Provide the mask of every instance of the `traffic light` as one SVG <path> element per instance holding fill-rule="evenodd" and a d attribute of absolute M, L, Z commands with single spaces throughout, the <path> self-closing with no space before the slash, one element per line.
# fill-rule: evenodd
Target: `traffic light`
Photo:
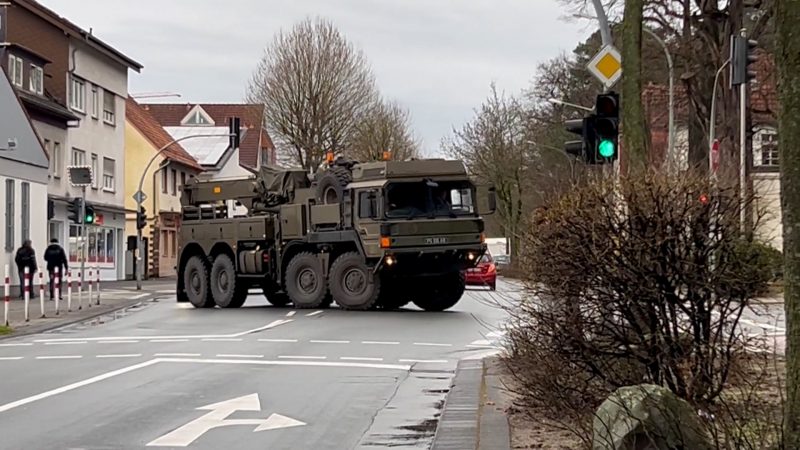
<path fill-rule="evenodd" d="M 83 216 L 81 215 L 82 203 L 82 199 L 79 197 L 75 197 L 68 205 L 68 218 L 72 223 L 77 224 L 83 224 Z"/>
<path fill-rule="evenodd" d="M 233 149 L 239 148 L 240 144 L 241 131 L 240 124 L 240 118 L 236 117 L 230 117 L 229 120 L 229 147 Z"/>
<path fill-rule="evenodd" d="M 573 140 L 565 142 L 564 146 L 565 152 L 578 158 L 585 159 L 587 146 L 588 118 L 584 118 L 582 119 L 570 119 L 565 122 L 565 127 L 568 132 L 575 134 L 582 138 L 579 140 Z"/>
<path fill-rule="evenodd" d="M 94 224 L 96 218 L 95 213 L 93 206 L 92 206 L 88 204 L 85 205 L 84 218 L 84 223 L 89 225 Z"/>
<path fill-rule="evenodd" d="M 141 229 L 145 228 L 146 224 L 146 209 L 143 207 L 141 207 L 141 212 L 137 212 L 136 223 L 136 225 L 137 229 Z"/>
<path fill-rule="evenodd" d="M 604 94 L 598 95 L 596 99 L 595 112 L 592 122 L 593 147 L 594 159 L 594 164 L 603 164 L 614 161 L 618 159 L 619 126 L 619 94 L 612 92 Z"/>
<path fill-rule="evenodd" d="M 757 61 L 754 51 L 759 42 L 743 36 L 733 36 L 731 46 L 731 85 L 736 86 L 748 83 L 756 77 L 756 72 L 752 70 L 749 66 L 753 63 Z"/>

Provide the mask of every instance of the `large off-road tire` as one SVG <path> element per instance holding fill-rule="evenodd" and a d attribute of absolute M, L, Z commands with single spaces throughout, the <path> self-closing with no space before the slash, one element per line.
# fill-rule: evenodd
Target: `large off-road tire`
<path fill-rule="evenodd" d="M 344 188 L 352 181 L 352 174 L 347 168 L 339 166 L 332 166 L 324 172 L 317 182 L 316 194 L 318 202 L 322 204 L 328 204 L 341 203 L 343 199 Z"/>
<path fill-rule="evenodd" d="M 212 308 L 215 304 L 209 286 L 209 278 L 207 264 L 201 256 L 192 256 L 187 262 L 184 268 L 183 274 L 184 280 L 184 288 L 189 301 L 195 308 Z"/>
<path fill-rule="evenodd" d="M 396 310 L 410 303 L 411 297 L 407 289 L 400 281 L 392 279 L 381 279 L 381 291 L 377 301 L 377 305 L 378 309 L 389 310 Z"/>
<path fill-rule="evenodd" d="M 423 282 L 419 293 L 414 300 L 414 304 L 426 311 L 433 311 L 437 312 L 446 310 L 454 306 L 461 298 L 465 290 L 465 279 L 464 274 L 460 272 L 456 272 L 432 278 L 424 283 Z"/>
<path fill-rule="evenodd" d="M 241 307 L 246 299 L 247 293 L 246 288 L 242 294 L 242 286 L 237 286 L 236 271 L 233 263 L 229 256 L 225 254 L 220 254 L 213 260 L 210 276 L 210 286 L 213 299 L 215 304 L 221 308 L 236 308 Z"/>
<path fill-rule="evenodd" d="M 279 292 L 279 288 L 274 283 L 270 282 L 266 282 L 262 284 L 262 290 L 267 301 L 274 306 L 279 307 L 283 307 L 288 305 L 291 301 L 287 294 L 282 292 Z"/>
<path fill-rule="evenodd" d="M 368 310 L 376 304 L 380 291 L 380 280 L 364 262 L 358 253 L 352 252 L 343 254 L 336 259 L 332 265 L 329 274 L 329 282 L 331 294 L 336 302 L 341 308 L 349 310 Z"/>
<path fill-rule="evenodd" d="M 286 288 L 288 295 L 296 309 L 301 309 L 318 308 L 324 302 L 327 291 L 327 285 L 320 260 L 312 253 L 304 252 L 294 256 L 289 263 L 286 272 Z"/>

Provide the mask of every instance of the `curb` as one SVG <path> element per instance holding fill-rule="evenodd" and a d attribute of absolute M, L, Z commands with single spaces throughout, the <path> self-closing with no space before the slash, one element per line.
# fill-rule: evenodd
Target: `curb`
<path fill-rule="evenodd" d="M 109 314 L 125 309 L 129 308 L 135 305 L 150 302 L 159 298 L 155 293 L 148 297 L 125 301 L 109 309 L 92 313 L 88 315 L 66 319 L 66 320 L 38 326 L 25 327 L 18 331 L 16 329 L 9 334 L 0 336 L 0 341 L 11 339 L 34 334 L 44 333 L 93 319 L 104 315 Z"/>

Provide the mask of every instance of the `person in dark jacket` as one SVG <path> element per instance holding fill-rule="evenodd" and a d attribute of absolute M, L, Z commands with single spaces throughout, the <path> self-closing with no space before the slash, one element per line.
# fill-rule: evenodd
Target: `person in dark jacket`
<path fill-rule="evenodd" d="M 55 277 L 55 269 L 58 268 L 59 272 L 59 298 L 63 300 L 63 282 L 66 272 L 68 269 L 68 262 L 66 254 L 63 248 L 58 244 L 58 240 L 54 238 L 51 241 L 44 254 L 44 258 L 47 264 L 47 269 L 49 276 L 49 291 L 51 301 L 54 297 Z"/>
<path fill-rule="evenodd" d="M 15 257 L 15 261 L 18 271 L 20 283 L 20 298 L 24 298 L 24 270 L 27 266 L 29 270 L 31 282 L 33 281 L 33 275 L 38 269 L 35 252 L 32 246 L 32 243 L 30 239 L 24 241 L 23 245 L 17 251 Z M 35 290 L 31 288 L 31 298 L 35 298 Z"/>

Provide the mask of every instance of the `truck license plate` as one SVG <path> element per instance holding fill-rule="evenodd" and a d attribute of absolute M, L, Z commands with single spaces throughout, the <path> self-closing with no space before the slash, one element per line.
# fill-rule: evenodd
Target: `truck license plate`
<path fill-rule="evenodd" d="M 435 237 L 433 238 L 426 238 L 426 241 L 425 241 L 427 245 L 439 245 L 446 244 L 449 240 L 445 237 Z"/>

